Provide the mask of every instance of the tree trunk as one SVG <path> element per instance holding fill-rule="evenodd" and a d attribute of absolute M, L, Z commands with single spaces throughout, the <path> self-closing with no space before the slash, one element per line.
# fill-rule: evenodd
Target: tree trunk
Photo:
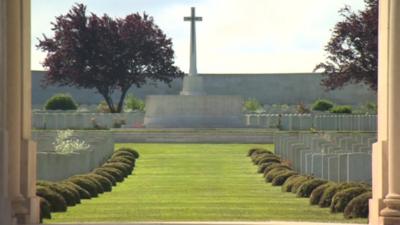
<path fill-rule="evenodd" d="M 126 96 L 128 89 L 129 91 L 129 86 L 128 88 L 125 88 L 121 90 L 121 95 L 118 103 L 117 110 L 118 113 L 122 112 L 124 103 L 124 100 Z"/>

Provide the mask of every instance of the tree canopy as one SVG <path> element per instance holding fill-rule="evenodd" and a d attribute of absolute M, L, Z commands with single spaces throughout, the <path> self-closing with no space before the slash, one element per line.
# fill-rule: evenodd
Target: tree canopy
<path fill-rule="evenodd" d="M 137 13 L 128 15 L 124 18 L 112 18 L 106 14 L 100 17 L 92 13 L 88 16 L 84 4 L 75 4 L 67 14 L 58 16 L 52 24 L 53 37 L 44 36 L 39 41 L 38 48 L 48 53 L 42 65 L 48 70 L 43 80 L 43 85 L 73 86 L 79 88 L 94 89 L 103 96 L 109 107 L 111 112 L 121 112 L 126 94 L 131 86 L 140 87 L 150 81 L 161 81 L 168 84 L 176 78 L 183 78 L 183 73 L 178 67 L 174 66 L 174 52 L 172 48 L 172 42 L 154 22 L 153 18 L 144 13 L 142 14 Z M 115 105 L 112 96 L 117 91 L 121 92 L 118 101 Z"/>
<path fill-rule="evenodd" d="M 377 90 L 378 39 L 378 0 L 364 0 L 366 5 L 364 10 L 357 12 L 352 11 L 348 5 L 339 11 L 341 15 L 344 19 L 335 25 L 332 36 L 325 49 L 328 55 L 326 61 L 317 65 L 314 71 L 322 71 L 323 75 L 322 84 L 329 90 L 340 88 L 349 83 L 364 83 L 373 90 Z"/>

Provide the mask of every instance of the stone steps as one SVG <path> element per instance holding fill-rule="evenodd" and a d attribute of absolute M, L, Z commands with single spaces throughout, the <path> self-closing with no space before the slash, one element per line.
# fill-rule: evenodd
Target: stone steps
<path fill-rule="evenodd" d="M 213 129 L 196 129 L 179 128 L 175 129 L 116 129 L 112 130 L 115 143 L 132 143 L 136 142 L 147 143 L 261 143 L 273 143 L 274 132 L 277 130 L 271 129 L 219 129 L 221 128 Z"/>

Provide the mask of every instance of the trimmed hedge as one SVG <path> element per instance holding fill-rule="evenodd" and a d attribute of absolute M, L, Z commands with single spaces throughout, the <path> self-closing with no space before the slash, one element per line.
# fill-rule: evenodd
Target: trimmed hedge
<path fill-rule="evenodd" d="M 321 185 L 316 188 L 311 192 L 310 199 L 310 204 L 313 205 L 318 205 L 323 194 L 325 190 L 326 189 L 331 186 L 336 185 L 336 183 L 332 182 L 328 182 L 328 183 Z"/>
<path fill-rule="evenodd" d="M 272 152 L 266 149 L 262 148 L 253 148 L 249 150 L 247 156 L 252 156 L 254 154 L 266 153 L 273 154 Z"/>
<path fill-rule="evenodd" d="M 112 167 L 101 167 L 94 170 L 93 169 L 93 173 L 95 173 L 101 175 L 105 173 L 107 173 L 113 176 L 117 182 L 122 182 L 124 180 L 125 176 L 123 172 L 122 171 Z"/>
<path fill-rule="evenodd" d="M 61 184 L 64 184 L 71 188 L 75 190 L 79 193 L 80 199 L 91 199 L 91 194 L 85 189 L 74 183 L 67 181 L 62 181 Z"/>
<path fill-rule="evenodd" d="M 344 217 L 348 219 L 353 218 L 360 218 L 358 217 L 364 218 L 368 218 L 369 210 L 369 201 L 372 197 L 372 192 L 368 191 L 368 192 L 362 194 L 354 198 L 349 202 L 344 210 Z"/>
<path fill-rule="evenodd" d="M 36 190 L 36 195 L 43 198 L 49 202 L 50 204 L 50 211 L 53 212 L 65 212 L 67 209 L 67 203 L 63 197 L 63 196 L 52 190 L 48 187 L 41 186 L 39 185 Z"/>
<path fill-rule="evenodd" d="M 133 170 L 133 167 L 127 164 L 120 162 L 109 162 L 111 163 L 106 163 L 101 167 L 106 168 L 114 168 L 121 171 L 125 177 L 129 175 L 130 175 Z"/>
<path fill-rule="evenodd" d="M 293 175 L 286 179 L 282 186 L 281 190 L 283 191 L 281 192 L 291 192 L 291 188 L 293 181 L 294 180 L 300 177 L 302 177 L 302 175 Z"/>
<path fill-rule="evenodd" d="M 310 197 L 311 194 L 313 190 L 319 186 L 324 184 L 328 182 L 329 181 L 318 179 L 312 179 L 303 183 L 297 190 L 296 195 L 299 197 Z"/>
<path fill-rule="evenodd" d="M 338 192 L 339 192 L 348 188 L 355 187 L 365 187 L 365 184 L 357 183 L 341 183 L 336 185 L 328 187 L 329 188 L 325 189 L 323 195 L 322 195 L 319 203 L 317 204 L 321 207 L 330 207 L 332 200 L 333 196 Z"/>
<path fill-rule="evenodd" d="M 83 177 L 82 177 L 75 176 L 68 179 L 67 180 L 67 181 L 75 184 L 86 190 L 90 195 L 92 197 L 97 197 L 99 193 L 98 190 L 97 186 L 92 180 L 86 179 Z"/>
<path fill-rule="evenodd" d="M 95 179 L 100 183 L 102 187 L 105 192 L 108 192 L 112 190 L 112 186 L 113 186 L 111 181 L 107 178 L 104 176 L 103 176 L 95 173 L 91 173 L 85 176 L 89 176 Z"/>
<path fill-rule="evenodd" d="M 298 190 L 301 185 L 306 182 L 314 178 L 311 176 L 302 176 L 304 177 L 300 178 L 294 180 L 291 188 L 291 192 L 293 193 L 297 193 Z"/>
<path fill-rule="evenodd" d="M 40 222 L 41 224 L 43 222 L 43 218 L 51 219 L 51 205 L 45 198 L 41 197 L 39 197 L 40 201 Z"/>
<path fill-rule="evenodd" d="M 284 167 L 277 167 L 273 169 L 268 172 L 265 177 L 265 181 L 269 183 L 272 182 L 273 179 L 277 176 L 281 174 L 287 173 L 289 171 L 293 171 Z"/>
<path fill-rule="evenodd" d="M 272 180 L 272 185 L 275 186 L 279 186 L 283 185 L 286 180 L 290 177 L 296 175 L 298 175 L 298 173 L 294 171 L 288 170 L 286 172 L 278 175 Z"/>
<path fill-rule="evenodd" d="M 135 159 L 139 159 L 140 155 L 139 154 L 136 150 L 128 148 L 120 148 L 114 152 L 113 157 L 116 153 L 117 154 L 127 153 L 135 157 Z"/>
<path fill-rule="evenodd" d="M 352 188 L 348 188 L 339 192 L 335 194 L 332 200 L 330 208 L 333 213 L 339 212 L 343 212 L 348 203 L 353 199 L 358 196 L 368 191 L 366 189 L 362 187 L 354 187 Z"/>
<path fill-rule="evenodd" d="M 261 159 L 259 160 L 257 164 L 259 165 L 259 166 L 263 164 L 263 163 L 274 162 L 280 163 L 281 161 L 279 157 L 271 155 L 272 156 L 265 156 Z"/>
<path fill-rule="evenodd" d="M 284 168 L 290 170 L 292 169 L 289 166 L 281 164 L 275 164 L 277 165 L 272 165 L 264 169 L 264 175 L 262 176 L 266 177 L 268 173 L 272 170 L 276 168 Z"/>
<path fill-rule="evenodd" d="M 132 166 L 136 165 L 135 164 L 135 159 L 129 157 L 123 156 L 115 156 L 117 157 L 113 157 L 109 160 L 106 162 L 120 162 L 128 164 Z"/>
<path fill-rule="evenodd" d="M 267 162 L 269 163 L 264 163 L 260 165 L 259 164 L 258 171 L 256 172 L 261 173 L 265 174 L 264 173 L 264 170 L 268 167 L 275 164 L 281 164 L 277 162 Z"/>

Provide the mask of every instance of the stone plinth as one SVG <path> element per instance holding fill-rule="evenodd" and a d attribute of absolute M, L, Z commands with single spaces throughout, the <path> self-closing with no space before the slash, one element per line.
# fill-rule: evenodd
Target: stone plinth
<path fill-rule="evenodd" d="M 242 116 L 243 99 L 238 96 L 187 96 L 181 95 L 179 96 L 171 95 L 147 96 L 146 101 L 146 112 L 144 122 L 145 128 L 228 128 L 243 127 Z"/>
<path fill-rule="evenodd" d="M 202 77 L 198 75 L 194 76 L 185 76 L 183 79 L 183 83 L 182 90 L 180 94 L 183 95 L 201 96 L 207 94 L 204 92 L 203 83 L 203 77 Z"/>

